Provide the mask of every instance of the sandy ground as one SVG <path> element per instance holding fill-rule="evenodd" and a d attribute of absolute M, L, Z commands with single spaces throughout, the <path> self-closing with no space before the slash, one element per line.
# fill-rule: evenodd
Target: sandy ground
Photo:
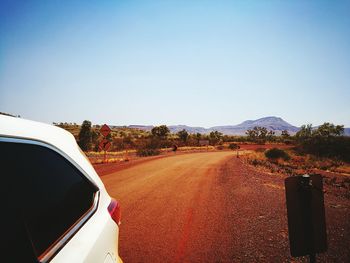
<path fill-rule="evenodd" d="M 307 261 L 303 258 L 295 259 L 290 257 L 285 202 L 285 195 L 283 185 L 284 177 L 259 172 L 236 157 L 234 152 L 209 152 L 169 156 L 165 158 L 154 158 L 117 168 L 112 166 L 103 170 L 101 166 L 102 179 L 110 195 L 120 201 L 122 206 L 122 223 L 120 231 L 120 254 L 124 262 L 277 262 Z M 317 256 L 318 262 L 350 262 L 350 200 L 326 193 L 325 197 L 329 250 L 325 253 Z"/>

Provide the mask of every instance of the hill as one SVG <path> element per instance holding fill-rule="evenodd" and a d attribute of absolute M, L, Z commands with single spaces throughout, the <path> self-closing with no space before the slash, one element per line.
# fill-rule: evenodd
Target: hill
<path fill-rule="evenodd" d="M 350 128 L 344 128 L 344 135 L 346 136 L 350 136 Z"/>
<path fill-rule="evenodd" d="M 168 127 L 172 133 L 176 133 L 184 129 L 190 133 L 194 134 L 195 133 L 208 134 L 212 131 L 218 131 L 226 135 L 245 135 L 245 133 L 248 129 L 252 129 L 256 126 L 264 127 L 275 132 L 276 135 L 280 135 L 283 130 L 287 130 L 291 135 L 295 134 L 299 129 L 299 127 L 294 126 L 279 117 L 271 116 L 253 120 L 247 120 L 241 123 L 236 125 L 216 126 L 208 128 L 200 127 L 195 127 L 184 125 L 173 125 Z M 121 126 L 109 125 L 112 130 L 116 133 L 133 134 L 139 134 L 147 135 L 143 132 L 150 132 L 154 126 L 150 125 L 137 125 Z M 76 124 L 68 123 L 61 123 L 57 125 L 68 130 L 77 136 L 79 132 L 80 126 Z M 350 136 L 350 128 L 344 128 L 344 136 Z M 94 127 L 97 131 L 99 129 L 99 125 L 94 125 Z"/>
<path fill-rule="evenodd" d="M 242 124 L 227 126 L 218 126 L 210 128 L 210 130 L 216 130 L 225 134 L 232 135 L 244 135 L 247 130 L 250 129 L 254 128 L 256 126 L 264 127 L 268 129 L 269 130 L 275 131 L 276 134 L 280 134 L 283 130 L 287 130 L 290 134 L 292 134 L 296 133 L 299 129 L 299 128 L 290 124 L 279 117 L 269 116 L 271 117 L 266 117 L 255 120 L 248 120 L 241 123 Z"/>
<path fill-rule="evenodd" d="M 190 133 L 198 133 L 207 134 L 213 131 L 218 131 L 224 134 L 229 135 L 245 135 L 246 130 L 251 129 L 256 126 L 260 126 L 276 132 L 276 134 L 280 134 L 282 130 L 287 130 L 291 134 L 296 133 L 299 129 L 299 128 L 290 124 L 281 118 L 272 116 L 270 117 L 266 117 L 255 120 L 248 120 L 241 123 L 237 125 L 217 126 L 212 127 L 208 128 L 200 127 L 194 127 L 183 125 L 178 125 L 168 126 L 171 132 L 175 133 L 183 129 L 187 130 Z M 155 126 L 131 125 L 127 128 L 134 128 L 149 131 Z"/>

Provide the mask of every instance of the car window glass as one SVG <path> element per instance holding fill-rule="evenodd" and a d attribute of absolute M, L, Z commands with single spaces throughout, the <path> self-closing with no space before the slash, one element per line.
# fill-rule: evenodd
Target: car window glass
<path fill-rule="evenodd" d="M 0 142 L 1 158 L 4 162 L 6 173 L 3 175 L 10 180 L 9 184 L 13 196 L 18 204 L 17 206 L 25 222 L 37 255 L 40 256 L 74 225 L 92 206 L 94 195 L 96 188 L 68 161 L 59 154 L 48 148 L 41 146 L 29 144 Z"/>
<path fill-rule="evenodd" d="M 27 232 L 27 228 L 17 207 L 17 202 L 14 202 L 8 187 L 8 178 L 4 177 L 6 178 L 2 178 L 3 184 L 4 187 L 1 188 L 2 204 L 2 210 L 0 218 L 1 232 L 0 238 L 1 242 L 0 250 L 1 256 L 1 262 L 38 262 L 32 246 L 30 238 Z"/>

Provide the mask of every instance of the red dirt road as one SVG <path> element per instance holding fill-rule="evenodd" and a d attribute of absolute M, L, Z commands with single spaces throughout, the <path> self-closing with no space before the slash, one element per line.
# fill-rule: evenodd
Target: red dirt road
<path fill-rule="evenodd" d="M 254 170 L 236 158 L 234 152 L 210 152 L 174 156 L 151 160 L 101 177 L 110 195 L 120 201 L 122 206 L 122 223 L 120 231 L 120 255 L 125 263 L 134 262 L 290 262 L 285 201 L 282 177 L 264 174 Z M 340 207 L 327 210 L 328 205 L 326 196 L 327 223 L 331 224 L 329 230 L 329 249 L 327 253 L 318 257 L 319 262 L 346 262 L 350 259 L 349 244 L 350 229 L 349 224 L 349 200 L 345 200 Z M 332 217 L 333 212 L 337 213 L 337 217 Z"/>

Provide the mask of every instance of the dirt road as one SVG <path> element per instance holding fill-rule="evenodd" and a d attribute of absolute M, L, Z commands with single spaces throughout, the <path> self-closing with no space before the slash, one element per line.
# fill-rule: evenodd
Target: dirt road
<path fill-rule="evenodd" d="M 122 223 L 120 233 L 120 254 L 124 262 L 286 262 L 290 261 L 283 183 L 283 178 L 261 174 L 246 165 L 231 152 L 213 152 L 182 155 L 153 160 L 101 177 L 110 195 L 122 203 Z M 344 238 L 330 244 L 329 253 L 319 259 L 324 262 L 346 262 L 349 257 L 348 238 Z M 350 235 L 349 225 L 344 211 L 339 210 L 342 216 L 332 219 L 336 227 L 343 229 L 344 235 Z"/>

